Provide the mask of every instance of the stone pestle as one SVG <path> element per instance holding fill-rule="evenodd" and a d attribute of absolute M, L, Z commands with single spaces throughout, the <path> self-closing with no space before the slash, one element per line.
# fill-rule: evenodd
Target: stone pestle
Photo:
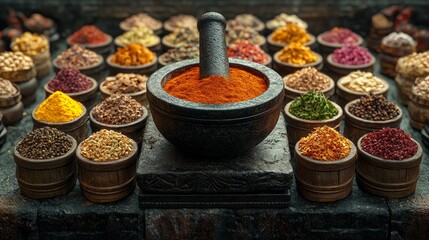
<path fill-rule="evenodd" d="M 200 60 L 199 64 L 200 68 L 200 79 L 201 79 L 216 75 L 229 79 L 230 77 L 229 62 L 228 62 L 226 42 L 225 36 L 226 20 L 221 14 L 214 12 L 208 12 L 201 16 L 198 21 L 198 26 L 200 41 Z"/>

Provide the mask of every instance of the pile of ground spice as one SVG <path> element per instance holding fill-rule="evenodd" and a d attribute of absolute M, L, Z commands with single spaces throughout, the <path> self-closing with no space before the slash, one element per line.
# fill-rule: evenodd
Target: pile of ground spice
<path fill-rule="evenodd" d="M 391 128 L 384 128 L 378 131 L 372 132 L 366 135 L 361 141 L 361 146 L 364 151 L 375 156 L 388 160 L 401 160 L 409 158 L 413 156 L 417 153 L 418 148 L 416 143 L 412 140 L 410 136 L 401 129 Z"/>
<path fill-rule="evenodd" d="M 351 151 L 351 144 L 349 140 L 337 132 L 336 130 L 325 125 L 325 126 L 316 128 L 314 131 L 307 136 L 301 139 L 298 144 L 298 148 L 302 155 L 306 156 L 314 160 L 325 161 L 333 161 L 343 159 L 349 155 Z"/>
<path fill-rule="evenodd" d="M 45 127 L 41 128 L 38 128 L 27 134 L 25 136 L 19 143 L 16 147 L 16 150 L 24 157 L 32 159 L 47 159 L 62 156 L 66 154 L 70 150 L 72 146 L 72 142 L 65 133 L 60 131 L 55 128 Z"/>
<path fill-rule="evenodd" d="M 98 44 L 106 42 L 108 38 L 107 39 L 107 34 L 106 34 L 97 27 L 94 25 L 84 25 L 79 29 L 71 35 L 70 40 L 72 43 L 81 44 Z"/>
<path fill-rule="evenodd" d="M 368 94 L 370 95 L 363 96 L 355 103 L 350 105 L 349 110 L 350 113 L 360 118 L 373 121 L 384 121 L 392 119 L 396 117 L 400 114 L 399 107 L 394 104 L 390 102 L 382 95 L 378 95 Z"/>
<path fill-rule="evenodd" d="M 84 75 L 80 71 L 76 69 L 68 68 L 64 68 L 59 71 L 56 75 L 48 84 L 48 88 L 52 91 L 60 91 L 66 93 L 75 93 L 84 91 L 92 87 L 93 83 Z"/>
<path fill-rule="evenodd" d="M 257 97 L 267 90 L 268 86 L 265 80 L 246 71 L 236 68 L 230 68 L 230 81 L 220 76 L 213 76 L 203 79 L 199 79 L 199 67 L 193 67 L 187 71 L 173 78 L 166 83 L 163 88 L 167 92 L 171 95 L 184 100 L 201 103 L 212 104 L 218 104 L 238 102 L 248 100 Z"/>
<path fill-rule="evenodd" d="M 117 94 L 111 96 L 107 98 L 93 109 L 92 113 L 96 120 L 106 124 L 110 124 L 114 125 L 125 124 L 135 121 L 143 116 L 143 109 L 141 104 L 132 98 L 128 95 L 121 94 Z"/>

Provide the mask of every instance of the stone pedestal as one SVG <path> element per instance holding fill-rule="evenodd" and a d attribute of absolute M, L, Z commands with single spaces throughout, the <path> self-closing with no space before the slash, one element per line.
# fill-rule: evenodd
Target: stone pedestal
<path fill-rule="evenodd" d="M 189 155 L 180 151 L 167 141 L 158 131 L 152 119 L 148 119 L 142 145 L 142 150 L 137 170 L 137 182 L 140 189 L 139 201 L 142 208 L 179 208 L 183 207 L 190 208 L 277 208 L 290 206 L 290 189 L 293 178 L 293 172 L 290 162 L 290 154 L 288 144 L 284 117 L 280 116 L 276 126 L 272 132 L 263 142 L 247 153 L 242 156 L 228 159 L 207 159 Z"/>

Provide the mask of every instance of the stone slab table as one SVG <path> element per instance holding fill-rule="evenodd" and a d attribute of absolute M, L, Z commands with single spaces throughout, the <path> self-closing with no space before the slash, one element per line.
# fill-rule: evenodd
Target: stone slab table
<path fill-rule="evenodd" d="M 392 200 L 373 196 L 361 191 L 354 182 L 352 194 L 343 200 L 333 203 L 313 203 L 302 198 L 298 193 L 294 181 L 291 188 L 291 204 L 290 208 L 272 209 L 228 209 L 224 208 L 204 209 L 139 209 L 138 198 L 139 192 L 138 187 L 130 197 L 116 203 L 104 204 L 89 203 L 81 194 L 78 184 L 68 195 L 47 200 L 32 200 L 20 195 L 15 176 L 15 165 L 11 151 L 15 143 L 32 129 L 30 113 L 44 98 L 42 87 L 53 75 L 42 79 L 39 86 L 37 102 L 25 108 L 25 116 L 18 124 L 8 127 L 7 141 L 0 149 L 0 239 L 164 239 L 366 239 L 427 239 L 429 235 L 429 150 L 424 147 L 424 156 L 421 166 L 421 174 L 415 194 L 404 199 Z M 404 117 L 401 127 L 421 143 L 421 134 L 410 127 L 406 108 L 403 105 Z M 396 101 L 396 88 L 393 80 L 386 78 L 391 87 L 389 99 Z"/>

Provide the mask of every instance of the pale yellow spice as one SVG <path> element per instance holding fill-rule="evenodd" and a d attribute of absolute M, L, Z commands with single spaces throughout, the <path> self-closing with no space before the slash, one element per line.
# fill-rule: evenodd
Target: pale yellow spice
<path fill-rule="evenodd" d="M 74 100 L 67 95 L 59 91 L 56 91 L 41 103 L 35 112 L 35 118 L 38 120 L 48 122 L 66 122 L 71 121 L 77 118 L 82 115 L 83 111 L 82 105 L 78 102 Z"/>

